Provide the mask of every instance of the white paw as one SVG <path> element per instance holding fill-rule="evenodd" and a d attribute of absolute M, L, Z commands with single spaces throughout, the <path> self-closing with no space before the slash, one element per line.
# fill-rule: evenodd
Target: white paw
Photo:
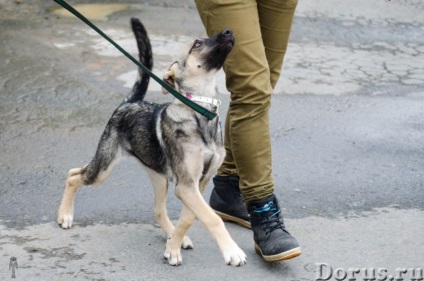
<path fill-rule="evenodd" d="M 72 227 L 73 219 L 72 211 L 71 213 L 62 211 L 62 209 L 59 209 L 57 223 L 64 229 L 68 229 Z"/>
<path fill-rule="evenodd" d="M 234 266 L 241 266 L 245 265 L 247 261 L 247 257 L 245 253 L 236 245 L 231 248 L 232 249 L 225 250 L 224 249 L 223 254 L 226 264 Z"/>
<path fill-rule="evenodd" d="M 193 249 L 193 243 L 189 237 L 188 236 L 184 236 L 181 247 L 184 249 Z"/>
<path fill-rule="evenodd" d="M 181 265 L 182 263 L 182 258 L 180 249 L 174 250 L 170 250 L 166 249 L 164 253 L 164 258 L 167 259 L 169 264 L 175 266 Z"/>

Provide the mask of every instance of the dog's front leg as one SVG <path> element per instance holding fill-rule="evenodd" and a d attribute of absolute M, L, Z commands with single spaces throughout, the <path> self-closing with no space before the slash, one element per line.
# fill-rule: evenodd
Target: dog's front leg
<path fill-rule="evenodd" d="M 166 244 L 166 248 L 164 254 L 164 256 L 168 261 L 170 265 L 181 265 L 182 263 L 181 247 L 185 248 L 184 245 L 187 241 L 185 240 L 188 238 L 185 234 L 195 220 L 195 215 L 185 206 L 183 206 L 180 217 L 173 231 L 169 236 Z"/>
<path fill-rule="evenodd" d="M 238 246 L 231 237 L 226 228 L 222 220 L 210 207 L 205 201 L 196 185 L 184 185 L 180 183 L 176 187 L 176 193 L 183 203 L 202 223 L 208 230 L 212 236 L 212 237 L 217 243 L 224 257 L 225 262 L 233 266 L 241 266 L 245 264 L 247 258 L 245 254 Z M 174 246 L 181 242 L 171 240 L 174 238 L 173 235 L 168 243 Z M 181 233 L 175 238 L 181 239 Z"/>
<path fill-rule="evenodd" d="M 146 167 L 148 174 L 154 187 L 155 200 L 154 207 L 154 211 L 156 219 L 158 223 L 167 236 L 170 237 L 174 230 L 174 226 L 168 216 L 166 206 L 166 198 L 168 187 L 168 182 L 166 177 Z M 185 249 L 193 249 L 193 244 L 191 240 L 188 236 L 184 236 L 184 237 L 180 246 Z"/>

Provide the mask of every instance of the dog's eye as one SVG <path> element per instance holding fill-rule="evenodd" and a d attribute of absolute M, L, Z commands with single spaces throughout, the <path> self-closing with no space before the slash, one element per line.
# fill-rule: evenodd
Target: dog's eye
<path fill-rule="evenodd" d="M 197 48 L 201 46 L 202 44 L 202 42 L 200 41 L 195 41 L 193 45 L 193 48 Z"/>

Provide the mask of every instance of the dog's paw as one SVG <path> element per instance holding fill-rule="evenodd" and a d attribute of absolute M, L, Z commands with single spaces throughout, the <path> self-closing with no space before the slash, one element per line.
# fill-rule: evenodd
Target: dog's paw
<path fill-rule="evenodd" d="M 167 259 L 169 264 L 174 266 L 178 266 L 182 264 L 182 257 L 180 249 L 174 250 L 172 250 L 166 249 L 163 256 L 164 256 L 165 259 Z"/>
<path fill-rule="evenodd" d="M 224 251 L 223 254 L 226 264 L 234 266 L 241 266 L 245 265 L 247 261 L 247 257 L 245 253 L 236 245 L 235 244 L 232 248 Z"/>
<path fill-rule="evenodd" d="M 59 209 L 57 223 L 64 229 L 69 229 L 72 227 L 73 219 L 73 215 L 68 213 L 66 214 L 63 210 Z"/>
<path fill-rule="evenodd" d="M 193 249 L 193 243 L 189 237 L 188 236 L 184 236 L 182 243 L 181 248 L 186 249 Z"/>

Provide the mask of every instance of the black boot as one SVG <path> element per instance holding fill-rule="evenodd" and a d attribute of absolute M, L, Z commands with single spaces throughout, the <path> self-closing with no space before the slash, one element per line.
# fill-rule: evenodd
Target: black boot
<path fill-rule="evenodd" d="M 243 200 L 239 187 L 239 178 L 234 176 L 222 177 L 224 176 L 215 176 L 213 179 L 214 187 L 212 191 L 209 203 L 212 208 L 224 221 L 234 222 L 242 226 L 247 228 L 251 228 L 249 217 L 249 214 Z"/>
<path fill-rule="evenodd" d="M 254 234 L 255 248 L 256 252 L 269 262 L 275 262 L 293 258 L 301 254 L 301 251 L 298 243 L 295 238 L 290 235 L 284 224 L 282 215 L 275 195 L 272 195 L 265 200 L 261 201 L 254 201 L 249 204 L 248 208 L 250 215 L 251 223 Z"/>

